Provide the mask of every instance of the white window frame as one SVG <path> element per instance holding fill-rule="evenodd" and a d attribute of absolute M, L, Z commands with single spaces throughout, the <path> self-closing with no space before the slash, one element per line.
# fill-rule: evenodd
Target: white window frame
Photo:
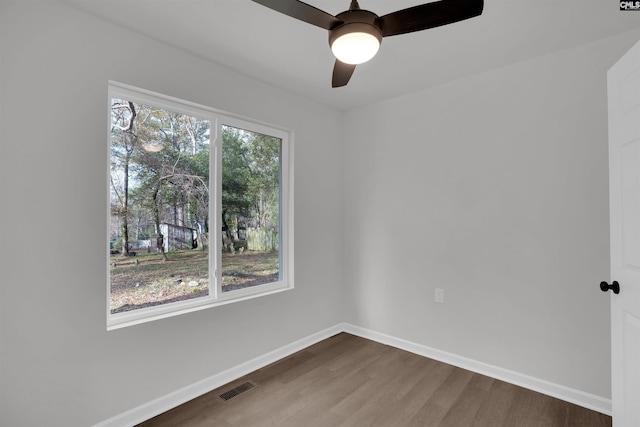
<path fill-rule="evenodd" d="M 201 105 L 109 80 L 108 91 L 108 111 L 110 112 L 112 99 L 117 98 L 191 115 L 211 122 L 209 204 L 211 222 L 210 227 L 210 234 L 216 233 L 209 240 L 209 295 L 201 297 L 118 313 L 112 314 L 110 309 L 111 283 L 109 264 L 110 260 L 109 241 L 110 227 L 107 227 L 106 248 L 107 267 L 106 294 L 107 331 L 241 301 L 294 289 L 293 214 L 293 131 L 239 116 Z M 221 243 L 219 236 L 222 226 L 221 212 L 222 198 L 221 184 L 222 176 L 222 128 L 225 125 L 275 137 L 281 139 L 279 261 L 280 279 L 276 282 L 269 283 L 226 292 L 222 292 Z M 108 113 L 107 160 L 107 218 L 110 218 L 110 199 L 111 117 Z"/>

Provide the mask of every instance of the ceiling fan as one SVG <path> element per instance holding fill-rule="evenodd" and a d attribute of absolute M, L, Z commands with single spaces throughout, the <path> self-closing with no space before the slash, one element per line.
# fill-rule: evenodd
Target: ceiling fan
<path fill-rule="evenodd" d="M 315 7 L 298 0 L 252 0 L 255 2 L 279 12 L 329 31 L 329 43 L 336 58 L 332 79 L 332 88 L 345 86 L 349 81 L 357 65 L 370 60 L 377 52 L 383 37 L 415 32 L 460 21 L 480 15 L 483 10 L 483 0 L 441 0 L 412 7 L 381 16 L 360 8 L 357 0 L 352 0 L 349 9 L 334 16 Z"/>

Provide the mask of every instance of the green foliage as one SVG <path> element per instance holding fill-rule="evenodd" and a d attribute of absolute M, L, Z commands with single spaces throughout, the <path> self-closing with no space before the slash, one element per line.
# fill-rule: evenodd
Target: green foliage
<path fill-rule="evenodd" d="M 227 224 L 232 222 L 232 218 L 243 217 L 248 217 L 251 204 L 251 199 L 248 191 L 248 187 L 250 176 L 248 165 L 246 161 L 248 154 L 247 147 L 243 140 L 243 136 L 238 128 L 224 127 L 223 132 L 222 167 L 222 201 L 223 221 Z"/>
<path fill-rule="evenodd" d="M 223 130 L 222 173 L 222 200 L 223 220 L 226 225 L 235 222 L 241 217 L 245 222 L 257 227 L 278 227 L 279 219 L 280 156 L 281 152 L 281 143 L 280 139 L 252 132 L 225 126 Z"/>

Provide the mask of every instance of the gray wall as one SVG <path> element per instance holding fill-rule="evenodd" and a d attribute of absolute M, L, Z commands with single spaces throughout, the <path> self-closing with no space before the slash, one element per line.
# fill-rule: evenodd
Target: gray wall
<path fill-rule="evenodd" d="M 0 426 L 85 426 L 96 423 L 341 322 L 342 318 L 341 204 L 341 114 L 274 88 L 54 2 L 0 2 L 2 142 L 0 156 L 0 251 L 1 369 Z M 295 212 L 296 288 L 292 291 L 109 332 L 105 324 L 107 128 L 108 113 L 107 80 L 115 80 L 289 128 L 295 130 Z"/>
<path fill-rule="evenodd" d="M 640 38 L 638 31 L 545 56 L 393 100 L 348 112 L 345 122 L 345 225 L 345 281 L 347 285 L 348 322 L 373 330 L 603 397 L 610 397 L 609 297 L 598 290 L 598 282 L 609 278 L 608 170 L 606 70 Z M 445 304 L 434 303 L 434 289 L 445 289 Z"/>

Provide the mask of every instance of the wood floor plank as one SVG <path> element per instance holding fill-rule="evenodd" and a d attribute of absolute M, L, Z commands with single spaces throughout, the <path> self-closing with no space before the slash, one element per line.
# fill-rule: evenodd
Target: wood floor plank
<path fill-rule="evenodd" d="M 611 427 L 611 417 L 510 384 L 368 340 L 342 333 L 321 342 L 186 403 L 139 425 L 143 427 L 239 427 L 267 426 L 290 427 L 358 427 L 362 426 L 427 427 Z M 227 401 L 220 399 L 219 394 L 249 380 L 257 387 Z"/>
<path fill-rule="evenodd" d="M 566 417 L 564 427 L 570 427 L 580 425 L 589 425 L 593 427 L 611 427 L 612 423 L 611 417 L 595 411 L 587 409 L 571 403 L 566 403 Z"/>
<path fill-rule="evenodd" d="M 516 425 L 524 427 L 555 426 L 560 426 L 564 425 L 564 420 L 561 406 L 567 404 L 551 397 L 545 395 L 521 388 L 517 388 L 514 393 L 514 399 L 506 421 L 506 425 Z"/>
<path fill-rule="evenodd" d="M 478 412 L 489 393 L 489 389 L 481 386 L 486 384 L 478 374 L 474 375 L 462 392 L 449 408 L 445 416 L 439 424 L 440 427 L 453 427 L 472 426 Z"/>
<path fill-rule="evenodd" d="M 326 425 L 337 426 L 343 423 L 346 418 L 331 411 L 332 408 L 348 396 L 354 393 L 370 380 L 368 376 L 359 373 L 350 376 L 347 382 L 335 381 L 328 386 L 316 389 L 300 398 L 298 402 L 294 402 L 289 410 L 285 411 L 289 415 L 283 420 L 283 424 L 298 426 L 308 425 L 308 420 L 313 420 L 313 425 Z"/>
<path fill-rule="evenodd" d="M 449 409 L 428 402 L 420 408 L 418 412 L 405 424 L 402 426 L 411 427 L 438 427 L 441 421 L 446 415 Z"/>
<path fill-rule="evenodd" d="M 425 373 L 420 379 L 411 389 L 403 399 L 405 406 L 402 413 L 396 414 L 397 418 L 397 425 L 411 425 L 425 418 L 425 413 L 435 409 L 438 414 L 442 409 L 442 417 L 435 417 L 438 421 L 444 416 L 446 412 L 445 408 L 439 408 L 429 403 L 433 395 L 447 379 L 455 368 L 450 365 L 434 361 L 431 359 L 426 359 L 433 363 L 431 367 L 425 369 Z M 431 419 L 431 417 L 426 418 Z"/>
<path fill-rule="evenodd" d="M 433 404 L 447 408 L 450 408 L 452 405 L 464 391 L 466 389 L 469 382 L 474 374 L 471 372 L 458 368 L 454 368 L 449 376 L 446 380 L 436 391 L 430 401 Z"/>
<path fill-rule="evenodd" d="M 516 386 L 500 381 L 494 381 L 488 395 L 481 406 L 471 427 L 509 427 L 505 422 L 513 401 Z"/>

